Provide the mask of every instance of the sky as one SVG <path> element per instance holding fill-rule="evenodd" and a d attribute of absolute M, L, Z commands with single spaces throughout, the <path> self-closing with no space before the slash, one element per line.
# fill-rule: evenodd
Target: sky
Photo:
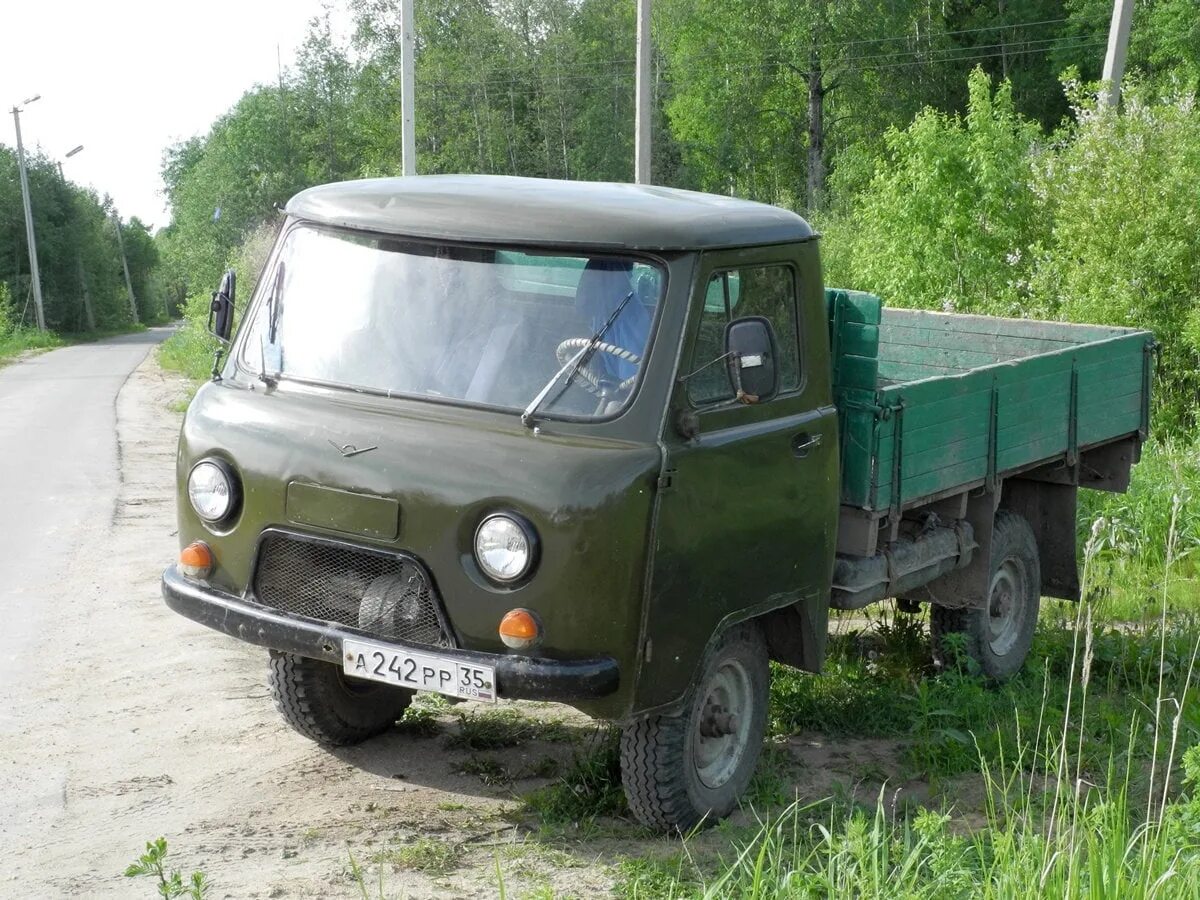
<path fill-rule="evenodd" d="M 16 146 L 11 107 L 36 94 L 42 95 L 20 115 L 25 148 L 38 147 L 57 161 L 79 143 L 85 149 L 63 163 L 67 179 L 111 195 L 123 219 L 136 216 L 149 226 L 162 227 L 169 223 L 159 175 L 164 148 L 179 140 L 202 133 L 252 85 L 277 80 L 277 46 L 285 68 L 294 58 L 311 18 L 322 13 L 321 0 L 117 0 L 10 0 L 0 13 L 0 105 L 5 115 L 0 127 L 0 143 Z"/>

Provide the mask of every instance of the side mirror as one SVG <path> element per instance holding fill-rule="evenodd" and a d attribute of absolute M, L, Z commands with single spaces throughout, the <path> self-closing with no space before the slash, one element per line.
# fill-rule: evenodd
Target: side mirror
<path fill-rule="evenodd" d="M 744 403 L 750 404 L 769 400 L 778 390 L 777 346 L 771 323 L 766 318 L 758 316 L 747 316 L 731 320 L 725 330 L 725 347 L 730 379 L 736 393 L 736 399 Z"/>
<path fill-rule="evenodd" d="M 227 343 L 232 333 L 234 314 L 234 306 L 236 290 L 236 276 L 234 270 L 230 269 L 224 273 L 218 291 L 213 293 L 210 308 L 207 327 L 209 331 L 220 340 Z"/>

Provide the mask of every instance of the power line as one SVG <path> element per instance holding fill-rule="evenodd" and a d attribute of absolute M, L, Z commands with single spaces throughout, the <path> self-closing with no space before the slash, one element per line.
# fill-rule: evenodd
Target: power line
<path fill-rule="evenodd" d="M 908 33 L 875 38 L 817 44 L 812 47 L 818 50 L 830 50 L 846 48 L 859 45 L 918 40 L 928 42 L 941 38 L 1009 29 L 1029 28 L 1078 21 L 1082 24 L 1099 26 L 1104 23 L 1064 18 L 1009 23 L 973 28 L 923 33 Z M 571 69 L 607 68 L 627 66 L 632 67 L 636 63 L 632 57 L 596 61 L 579 61 L 571 64 Z M 911 51 L 897 50 L 884 53 L 851 57 L 855 59 L 906 55 Z M 930 48 L 929 52 L 943 52 L 949 50 L 975 50 L 982 49 L 985 45 L 945 48 Z M 1061 35 L 1057 37 L 1036 40 L 1066 39 L 1071 36 Z M 510 57 L 515 64 L 518 59 Z M 986 46 L 1002 46 L 998 44 Z"/>
<path fill-rule="evenodd" d="M 995 44 L 976 47 L 944 48 L 940 50 L 899 54 L 880 54 L 881 59 L 906 59 L 902 62 L 836 67 L 836 71 L 849 72 L 873 71 L 993 59 L 1005 56 L 1035 55 L 1049 52 L 1082 50 L 1105 46 L 1105 41 L 1092 41 L 1070 38 L 1050 38 L 1024 42 L 1016 45 Z M 480 80 L 446 80 L 435 82 L 417 80 L 418 89 L 499 88 L 528 85 L 553 86 L 560 83 L 609 83 L 614 80 L 633 79 L 634 72 L 618 69 L 613 61 L 610 72 L 589 74 L 558 74 L 544 75 L 540 73 L 513 74 Z M 790 65 L 784 62 L 763 62 L 723 68 L 723 72 L 760 72 L 775 71 Z M 979 53 L 978 50 L 994 50 L 997 52 Z M 863 56 L 849 61 L 874 58 Z"/>

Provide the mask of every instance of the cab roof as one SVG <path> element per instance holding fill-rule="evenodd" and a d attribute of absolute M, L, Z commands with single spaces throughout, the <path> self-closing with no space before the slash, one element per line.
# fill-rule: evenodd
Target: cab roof
<path fill-rule="evenodd" d="M 313 187 L 295 195 L 287 205 L 287 213 L 300 219 L 329 225 L 420 238 L 468 242 L 645 250 L 689 250 L 793 242 L 813 238 L 813 231 L 803 218 L 779 207 L 728 197 L 656 186 L 485 175 L 429 175 L 347 181 Z"/>

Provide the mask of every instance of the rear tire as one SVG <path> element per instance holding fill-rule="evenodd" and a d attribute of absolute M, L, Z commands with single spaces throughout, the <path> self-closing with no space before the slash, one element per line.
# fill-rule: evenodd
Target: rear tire
<path fill-rule="evenodd" d="M 629 807 L 640 823 L 659 830 L 687 832 L 702 822 L 708 826 L 732 812 L 749 784 L 760 754 L 766 726 L 770 678 L 766 643 L 757 622 L 737 624 L 723 633 L 704 659 L 696 684 L 682 713 L 675 715 L 654 715 L 628 725 L 622 730 L 620 746 L 622 779 Z"/>
<path fill-rule="evenodd" d="M 1001 509 L 996 515 L 992 537 L 988 608 L 950 608 L 932 605 L 930 627 L 935 662 L 943 668 L 953 663 L 953 654 L 946 638 L 951 635 L 962 635 L 965 653 L 978 664 L 984 675 L 997 681 L 1009 678 L 1021 669 L 1031 648 L 1038 617 L 1041 579 L 1038 549 L 1034 533 L 1026 520 L 1013 512 Z"/>
<path fill-rule="evenodd" d="M 305 737 L 322 744 L 332 746 L 352 745 L 389 730 L 412 702 L 413 691 L 348 677 L 337 665 L 271 649 L 269 685 L 276 708 L 290 726 Z"/>

